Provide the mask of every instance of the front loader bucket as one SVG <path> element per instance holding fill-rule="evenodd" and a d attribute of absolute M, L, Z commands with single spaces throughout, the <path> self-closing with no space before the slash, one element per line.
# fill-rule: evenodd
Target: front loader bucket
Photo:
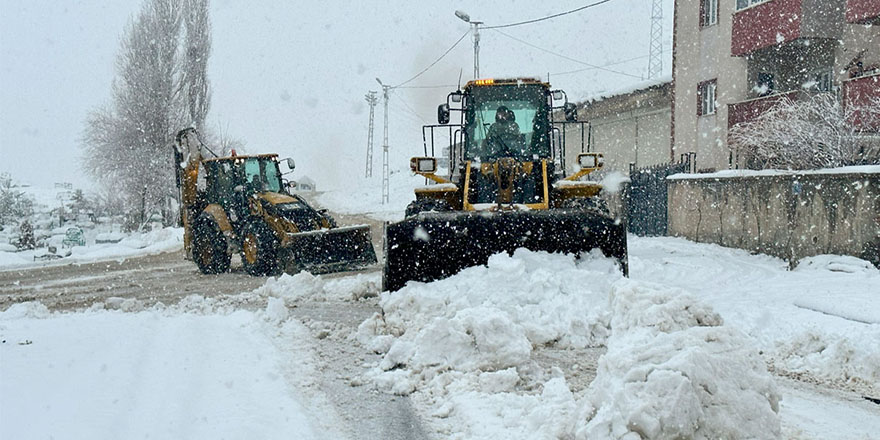
<path fill-rule="evenodd" d="M 287 244 L 279 249 L 279 258 L 280 266 L 285 272 L 294 273 L 304 270 L 314 273 L 326 273 L 358 269 L 376 263 L 377 259 L 372 243 L 369 225 L 358 225 L 291 234 L 288 235 L 289 240 Z"/>
<path fill-rule="evenodd" d="M 467 267 L 485 265 L 491 255 L 501 252 L 511 253 L 520 246 L 535 251 L 559 252 L 577 255 L 598 247 L 606 256 L 618 259 L 624 274 L 628 275 L 626 236 L 625 225 L 597 212 L 578 209 L 552 209 L 539 211 L 485 212 L 425 212 L 396 223 L 387 225 L 385 233 L 385 265 L 383 277 L 383 290 L 396 291 L 411 280 L 430 281 L 448 277 Z"/>

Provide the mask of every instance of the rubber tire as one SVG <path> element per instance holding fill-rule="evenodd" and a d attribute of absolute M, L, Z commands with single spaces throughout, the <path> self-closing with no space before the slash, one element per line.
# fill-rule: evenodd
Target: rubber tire
<path fill-rule="evenodd" d="M 422 199 L 411 202 L 407 207 L 405 213 L 405 217 L 408 217 L 416 215 L 421 212 L 430 211 L 451 211 L 451 207 L 445 200 L 433 199 Z"/>
<path fill-rule="evenodd" d="M 203 217 L 198 219 L 193 228 L 193 259 L 203 274 L 214 274 L 228 272 L 231 260 L 231 256 L 228 251 L 226 239 L 220 229 L 212 219 Z"/>
<path fill-rule="evenodd" d="M 255 219 L 246 224 L 242 234 L 242 263 L 246 272 L 253 276 L 261 276 L 277 273 L 279 268 L 278 257 L 278 240 L 274 233 L 262 219 Z M 254 261 L 247 257 L 247 248 L 250 244 L 251 240 L 255 241 L 254 246 L 255 255 Z"/>

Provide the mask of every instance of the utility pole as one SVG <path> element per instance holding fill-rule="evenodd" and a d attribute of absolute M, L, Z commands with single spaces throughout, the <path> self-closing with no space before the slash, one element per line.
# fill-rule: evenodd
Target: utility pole
<path fill-rule="evenodd" d="M 479 27 L 484 22 L 476 21 L 471 21 L 469 15 L 463 11 L 457 10 L 454 14 L 461 20 L 472 25 L 474 32 L 473 36 L 474 44 L 474 79 L 480 78 L 479 61 L 479 44 L 480 40 Z"/>
<path fill-rule="evenodd" d="M 378 101 L 376 95 L 377 91 L 371 91 L 364 97 L 370 107 L 369 116 L 368 138 L 367 147 L 366 162 L 365 177 L 372 177 L 373 150 L 374 128 L 374 109 Z"/>
<path fill-rule="evenodd" d="M 648 79 L 659 77 L 662 73 L 662 0 L 653 0 L 651 19 L 651 37 L 649 49 L 649 58 Z"/>
<path fill-rule="evenodd" d="M 384 122 L 383 135 L 383 177 L 382 200 L 382 204 L 385 204 L 389 202 L 389 196 L 390 192 L 389 187 L 389 152 L 388 129 L 388 92 L 392 87 L 384 84 L 379 78 L 375 78 L 381 86 L 383 90 L 384 109 L 383 124 Z"/>

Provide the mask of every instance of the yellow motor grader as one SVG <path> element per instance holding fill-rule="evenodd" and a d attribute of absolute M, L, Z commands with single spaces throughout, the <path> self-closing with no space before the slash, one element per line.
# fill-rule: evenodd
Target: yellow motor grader
<path fill-rule="evenodd" d="M 178 180 L 183 208 L 184 246 L 202 273 L 211 274 L 228 271 L 233 252 L 240 252 L 243 266 L 252 276 L 272 274 L 282 271 L 293 273 L 303 270 L 318 273 L 357 269 L 377 262 L 368 225 L 338 227 L 325 210 L 316 210 L 301 197 L 290 192 L 282 177 L 277 154 L 237 155 L 204 159 L 203 154 L 210 151 L 201 141 L 194 128 L 180 130 L 176 137 L 176 162 L 179 167 Z M 286 163 L 291 172 L 295 165 L 292 159 L 287 159 Z M 200 183 L 203 175 L 204 189 Z"/>
<path fill-rule="evenodd" d="M 474 80 L 447 96 L 447 102 L 438 107 L 439 124 L 422 127 L 426 155 L 411 159 L 411 169 L 436 183 L 415 190 L 415 201 L 408 206 L 404 221 L 386 225 L 383 289 L 397 291 L 409 280 L 430 281 L 447 277 L 467 267 L 486 264 L 491 255 L 523 247 L 535 251 L 558 252 L 577 255 L 598 247 L 606 256 L 616 258 L 624 275 L 628 270 L 625 225 L 609 213 L 604 201 L 598 197 L 603 187 L 599 183 L 579 180 L 584 176 L 603 167 L 602 153 L 583 152 L 583 139 L 575 173 L 565 177 L 565 132 L 577 132 L 576 109 L 561 90 L 551 90 L 549 84 L 532 78 Z M 449 131 L 448 177 L 438 176 L 438 159 L 428 156 L 427 141 L 437 129 Z M 450 114 L 454 111 L 460 113 L 460 123 L 450 125 Z M 554 121 L 555 114 L 564 115 L 564 121 Z"/>

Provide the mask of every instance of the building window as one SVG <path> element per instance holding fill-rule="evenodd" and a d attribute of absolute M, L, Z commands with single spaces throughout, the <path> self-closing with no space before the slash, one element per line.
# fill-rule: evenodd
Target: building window
<path fill-rule="evenodd" d="M 739 10 L 746 8 L 753 5 L 766 2 L 771 0 L 736 0 L 736 9 Z"/>
<path fill-rule="evenodd" d="M 757 83 L 753 89 L 756 94 L 761 97 L 771 95 L 775 92 L 775 77 L 773 73 L 759 72 L 757 78 Z"/>
<path fill-rule="evenodd" d="M 813 79 L 815 83 L 815 89 L 820 92 L 831 92 L 833 88 L 833 74 L 831 68 L 827 68 L 825 69 L 821 69 L 814 72 Z"/>
<path fill-rule="evenodd" d="M 718 0 L 701 0 L 701 27 L 706 27 L 716 25 L 718 20 Z"/>
<path fill-rule="evenodd" d="M 698 116 L 702 116 L 715 114 L 716 110 L 717 81 L 715 79 L 702 82 L 698 85 Z"/>

